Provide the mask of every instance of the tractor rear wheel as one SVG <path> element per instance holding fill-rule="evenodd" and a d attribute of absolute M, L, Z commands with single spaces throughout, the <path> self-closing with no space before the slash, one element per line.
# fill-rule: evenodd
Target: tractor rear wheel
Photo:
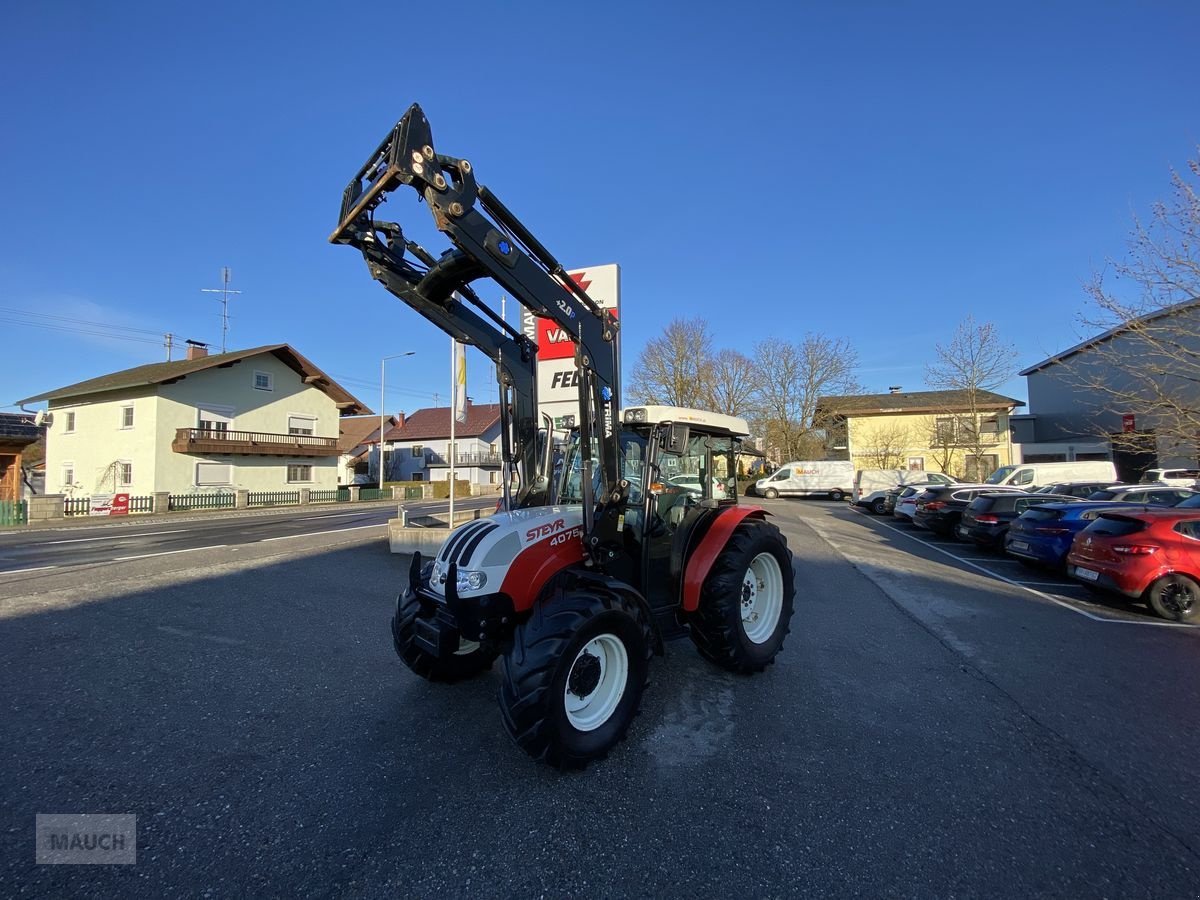
<path fill-rule="evenodd" d="M 536 606 L 532 617 L 515 629 L 512 647 L 503 657 L 499 701 L 504 726 L 515 743 L 534 758 L 560 769 L 582 769 L 592 760 L 601 759 L 623 738 L 638 709 L 648 676 L 652 627 L 648 615 L 638 603 L 615 593 L 559 586 Z"/>
<path fill-rule="evenodd" d="M 690 634 L 701 655 L 721 667 L 740 673 L 760 672 L 774 662 L 790 629 L 795 589 L 791 557 L 784 537 L 775 525 L 758 519 L 749 519 L 740 523 L 703 584 L 698 608 L 690 620 Z"/>
<path fill-rule="evenodd" d="M 440 658 L 431 654 L 416 644 L 415 623 L 421 608 L 416 596 L 405 598 L 402 594 L 397 603 L 397 610 L 392 621 L 392 631 L 396 653 L 413 672 L 429 681 L 451 683 L 468 679 L 490 669 L 497 655 L 495 651 L 474 642 L 460 641 L 460 650 L 452 656 Z"/>

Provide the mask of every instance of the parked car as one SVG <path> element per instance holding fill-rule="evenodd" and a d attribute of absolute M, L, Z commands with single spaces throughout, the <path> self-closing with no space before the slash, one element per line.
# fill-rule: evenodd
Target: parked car
<path fill-rule="evenodd" d="M 1161 507 L 1174 506 L 1192 496 L 1197 495 L 1197 491 L 1181 488 L 1158 485 L 1140 485 L 1136 486 L 1114 485 L 1092 493 L 1085 499 L 1092 500 L 1106 500 L 1137 503 L 1143 505 Z"/>
<path fill-rule="evenodd" d="M 1140 484 L 1166 484 L 1179 487 L 1193 487 L 1200 477 L 1200 469 L 1192 469 L 1176 468 L 1172 469 L 1162 468 L 1154 468 L 1146 471 L 1140 480 Z"/>
<path fill-rule="evenodd" d="M 983 493 L 974 498 L 963 513 L 955 534 L 959 539 L 973 542 L 982 547 L 997 550 L 1003 549 L 1004 539 L 1012 522 L 1029 509 L 1049 502 L 1079 502 L 1077 498 L 1067 496 L 1036 493 L 1026 494 L 1004 493 Z"/>
<path fill-rule="evenodd" d="M 1080 499 L 1085 499 L 1093 493 L 1099 490 L 1115 487 L 1111 482 L 1101 481 L 1069 481 L 1053 483 L 1038 488 L 1035 493 L 1048 493 L 1068 496 Z"/>
<path fill-rule="evenodd" d="M 1068 575 L 1096 589 L 1115 592 L 1144 602 L 1160 617 L 1174 621 L 1200 621 L 1200 509 L 1158 509 L 1141 511 L 1105 511 L 1075 537 L 1068 558 Z"/>
<path fill-rule="evenodd" d="M 925 528 L 941 536 L 953 536 L 963 513 L 970 503 L 982 493 L 993 492 L 1001 493 L 1010 492 L 1028 496 L 1027 492 L 1012 487 L 998 487 L 986 484 L 957 484 L 945 486 L 931 486 L 918 495 L 912 520 L 915 525 Z"/>
<path fill-rule="evenodd" d="M 857 479 L 852 496 L 852 504 L 865 508 L 877 515 L 889 513 L 887 498 L 890 493 L 907 485 L 914 484 L 928 485 L 933 484 L 953 484 L 956 480 L 950 476 L 939 473 L 913 472 L 905 472 L 901 470 L 860 470 L 856 475 Z M 884 477 L 874 473 L 900 473 L 900 480 L 885 487 L 876 486 Z"/>
<path fill-rule="evenodd" d="M 698 474 L 684 474 L 675 475 L 668 479 L 668 484 L 681 488 L 698 496 L 703 494 L 702 482 Z M 713 499 L 724 499 L 727 495 L 727 489 L 725 483 L 715 477 L 710 479 Z"/>
<path fill-rule="evenodd" d="M 1042 565 L 1054 568 L 1063 568 L 1074 537 L 1103 512 L 1124 510 L 1143 511 L 1150 508 L 1142 505 L 1083 500 L 1067 503 L 1052 502 L 1032 507 L 1011 522 L 1004 540 L 1004 551 L 1031 566 Z"/>
<path fill-rule="evenodd" d="M 885 502 L 885 513 L 906 522 L 911 522 L 915 509 L 916 498 L 929 487 L 942 486 L 941 482 L 922 482 L 920 483 L 900 486 L 888 492 L 888 496 Z"/>

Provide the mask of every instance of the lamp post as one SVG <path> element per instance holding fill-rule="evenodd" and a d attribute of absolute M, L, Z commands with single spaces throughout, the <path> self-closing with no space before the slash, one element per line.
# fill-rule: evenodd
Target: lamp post
<path fill-rule="evenodd" d="M 381 383 L 380 424 L 378 445 L 379 449 L 379 461 L 378 484 L 381 491 L 384 485 L 384 434 L 386 415 L 385 382 L 385 364 L 388 360 L 415 355 L 415 351 L 408 351 L 403 353 L 381 358 Z"/>

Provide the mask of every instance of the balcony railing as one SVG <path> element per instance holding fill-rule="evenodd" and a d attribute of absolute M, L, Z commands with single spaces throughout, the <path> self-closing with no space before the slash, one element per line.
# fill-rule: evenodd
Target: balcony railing
<path fill-rule="evenodd" d="M 500 467 L 503 461 L 501 454 L 488 452 L 464 452 L 455 454 L 454 463 L 455 467 Z M 431 451 L 426 451 L 426 462 L 430 467 L 449 466 L 448 454 L 441 454 Z"/>
<path fill-rule="evenodd" d="M 267 455 L 301 457 L 321 457 L 337 455 L 337 438 L 306 435 L 214 430 L 195 428 L 179 428 L 171 445 L 173 452 L 200 455 L 212 454 L 221 455 Z"/>

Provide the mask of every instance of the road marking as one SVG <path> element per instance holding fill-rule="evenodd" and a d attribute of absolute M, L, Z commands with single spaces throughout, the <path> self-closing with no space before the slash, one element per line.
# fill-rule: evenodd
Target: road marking
<path fill-rule="evenodd" d="M 1094 621 L 1111 624 L 1156 627 L 1181 628 L 1192 628 L 1197 627 L 1185 623 L 1127 620 L 1099 616 L 1078 608 L 1065 600 L 1027 586 L 1018 581 L 987 569 L 907 532 L 883 522 L 874 521 L 874 523 L 907 537 L 925 546 L 973 568 L 988 576 L 1002 581 Z M 865 516 L 865 513 L 854 510 L 855 514 Z"/>
<path fill-rule="evenodd" d="M 53 565 L 45 566 L 16 570 L 0 571 L 0 576 L 12 575 L 45 570 L 57 568 L 59 566 Z"/>
<path fill-rule="evenodd" d="M 997 563 L 1020 564 L 1017 560 L 1007 559 L 996 557 L 977 558 L 969 557 L 955 557 L 957 558 L 969 561 L 991 563 Z"/>
<path fill-rule="evenodd" d="M 371 528 L 385 527 L 386 523 L 376 523 L 371 525 L 359 526 L 349 528 L 335 529 L 319 532 L 313 532 L 262 539 L 257 542 L 268 542 L 286 540 L 332 534 L 338 534 Z"/>
<path fill-rule="evenodd" d="M 1058 588 L 1084 589 L 1083 584 L 1038 582 L 1032 581 L 1022 581 L 1018 583 L 1025 585 L 1040 586 Z"/>
<path fill-rule="evenodd" d="M 305 521 L 327 519 L 333 519 L 347 517 L 361 516 L 365 514 L 364 512 L 356 512 L 352 513 L 303 517 L 296 520 L 299 521 Z"/>
<path fill-rule="evenodd" d="M 143 533 L 121 537 L 110 535 L 102 537 L 98 537 L 53 541 L 43 542 L 43 545 L 52 545 L 105 540 L 118 540 L 170 534 L 183 533 L 187 529 L 179 529 L 177 530 Z"/>
<path fill-rule="evenodd" d="M 222 544 L 195 548 L 191 548 L 153 553 L 114 558 L 114 561 L 125 561 L 155 557 L 165 555 L 169 555 L 215 549 L 226 547 L 228 545 Z"/>
<path fill-rule="evenodd" d="M 181 628 L 171 626 L 159 625 L 157 629 L 165 633 L 188 638 L 194 638 L 232 646 L 244 645 L 246 642 L 242 640 L 214 635 L 209 635 Z"/>

